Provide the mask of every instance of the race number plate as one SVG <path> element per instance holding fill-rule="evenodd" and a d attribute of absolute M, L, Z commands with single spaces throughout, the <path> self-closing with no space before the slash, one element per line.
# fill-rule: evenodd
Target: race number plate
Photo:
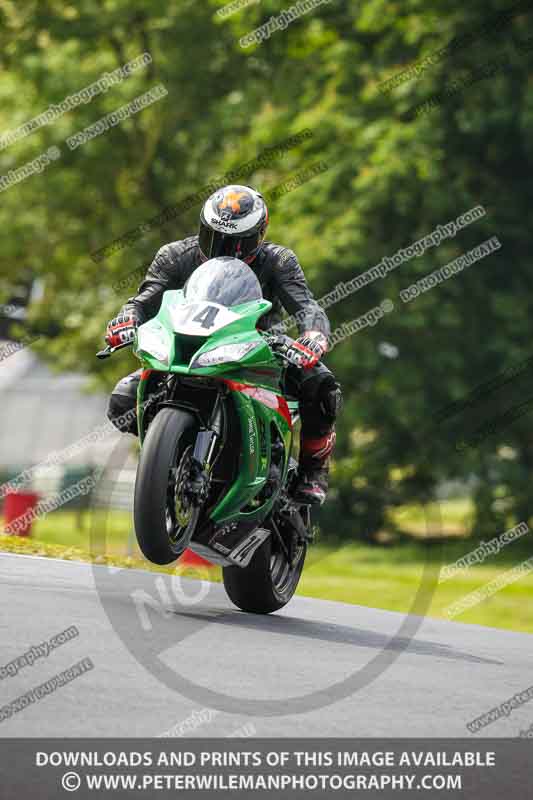
<path fill-rule="evenodd" d="M 170 311 L 175 332 L 195 336 L 204 336 L 209 335 L 218 330 L 239 319 L 239 315 L 219 304 L 211 302 L 201 302 L 176 306 Z"/>

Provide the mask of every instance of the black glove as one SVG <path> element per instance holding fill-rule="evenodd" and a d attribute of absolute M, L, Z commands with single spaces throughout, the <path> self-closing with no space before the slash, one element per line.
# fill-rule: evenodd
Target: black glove
<path fill-rule="evenodd" d="M 312 332 L 301 336 L 291 344 L 290 349 L 291 362 L 304 369 L 310 369 L 316 365 L 327 349 L 327 339 L 323 334 L 316 332 Z"/>
<path fill-rule="evenodd" d="M 296 340 L 292 340 L 288 337 L 284 336 L 268 336 L 267 340 L 272 349 L 279 351 L 291 364 L 305 369 L 309 369 L 316 365 L 328 347 L 326 337 L 321 334 L 314 334 L 312 335 L 303 335 Z"/>
<path fill-rule="evenodd" d="M 116 347 L 133 341 L 137 327 L 139 326 L 140 321 L 133 310 L 125 308 L 120 315 L 110 321 L 107 326 L 105 340 L 110 347 Z"/>

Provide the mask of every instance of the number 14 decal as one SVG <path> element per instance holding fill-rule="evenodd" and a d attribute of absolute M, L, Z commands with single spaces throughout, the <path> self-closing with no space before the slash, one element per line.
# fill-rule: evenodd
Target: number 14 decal
<path fill-rule="evenodd" d="M 180 320 L 181 323 L 189 323 L 191 322 L 198 323 L 202 328 L 209 329 L 214 326 L 216 318 L 220 312 L 220 308 L 214 305 L 205 304 L 199 307 L 198 303 L 187 308 L 185 308 L 179 312 Z"/>
<path fill-rule="evenodd" d="M 202 308 L 198 314 L 192 318 L 192 321 L 200 323 L 202 328 L 208 329 L 214 326 L 214 322 L 220 310 L 217 306 L 207 305 Z"/>

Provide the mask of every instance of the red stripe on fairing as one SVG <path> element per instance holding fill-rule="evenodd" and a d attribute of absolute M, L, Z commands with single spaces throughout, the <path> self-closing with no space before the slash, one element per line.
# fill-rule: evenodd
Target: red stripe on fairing
<path fill-rule="evenodd" d="M 292 418 L 290 410 L 287 402 L 284 397 L 280 396 L 276 396 L 279 402 L 278 411 L 281 415 L 287 422 L 292 430 Z"/>
<path fill-rule="evenodd" d="M 144 369 L 146 370 L 142 370 L 141 375 L 141 379 L 142 381 L 147 380 L 150 376 L 152 374 L 153 370 L 149 369 Z"/>
<path fill-rule="evenodd" d="M 241 391 L 246 388 L 247 388 L 247 385 L 242 383 L 237 382 L 230 379 L 222 379 L 222 383 L 223 382 L 231 389 L 235 391 Z"/>
<path fill-rule="evenodd" d="M 270 391 L 259 387 L 256 387 L 234 381 L 230 379 L 222 379 L 225 384 L 233 391 L 238 391 L 244 394 L 274 410 L 282 416 L 292 429 L 292 419 L 289 407 L 285 398 Z"/>

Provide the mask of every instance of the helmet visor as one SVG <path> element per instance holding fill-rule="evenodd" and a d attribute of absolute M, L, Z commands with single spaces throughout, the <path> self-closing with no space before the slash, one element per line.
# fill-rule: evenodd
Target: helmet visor
<path fill-rule="evenodd" d="M 243 260 L 255 254 L 263 238 L 257 232 L 249 236 L 236 236 L 217 231 L 201 222 L 199 234 L 199 246 L 202 253 L 207 259 L 215 258 L 225 256 L 234 257 Z"/>

